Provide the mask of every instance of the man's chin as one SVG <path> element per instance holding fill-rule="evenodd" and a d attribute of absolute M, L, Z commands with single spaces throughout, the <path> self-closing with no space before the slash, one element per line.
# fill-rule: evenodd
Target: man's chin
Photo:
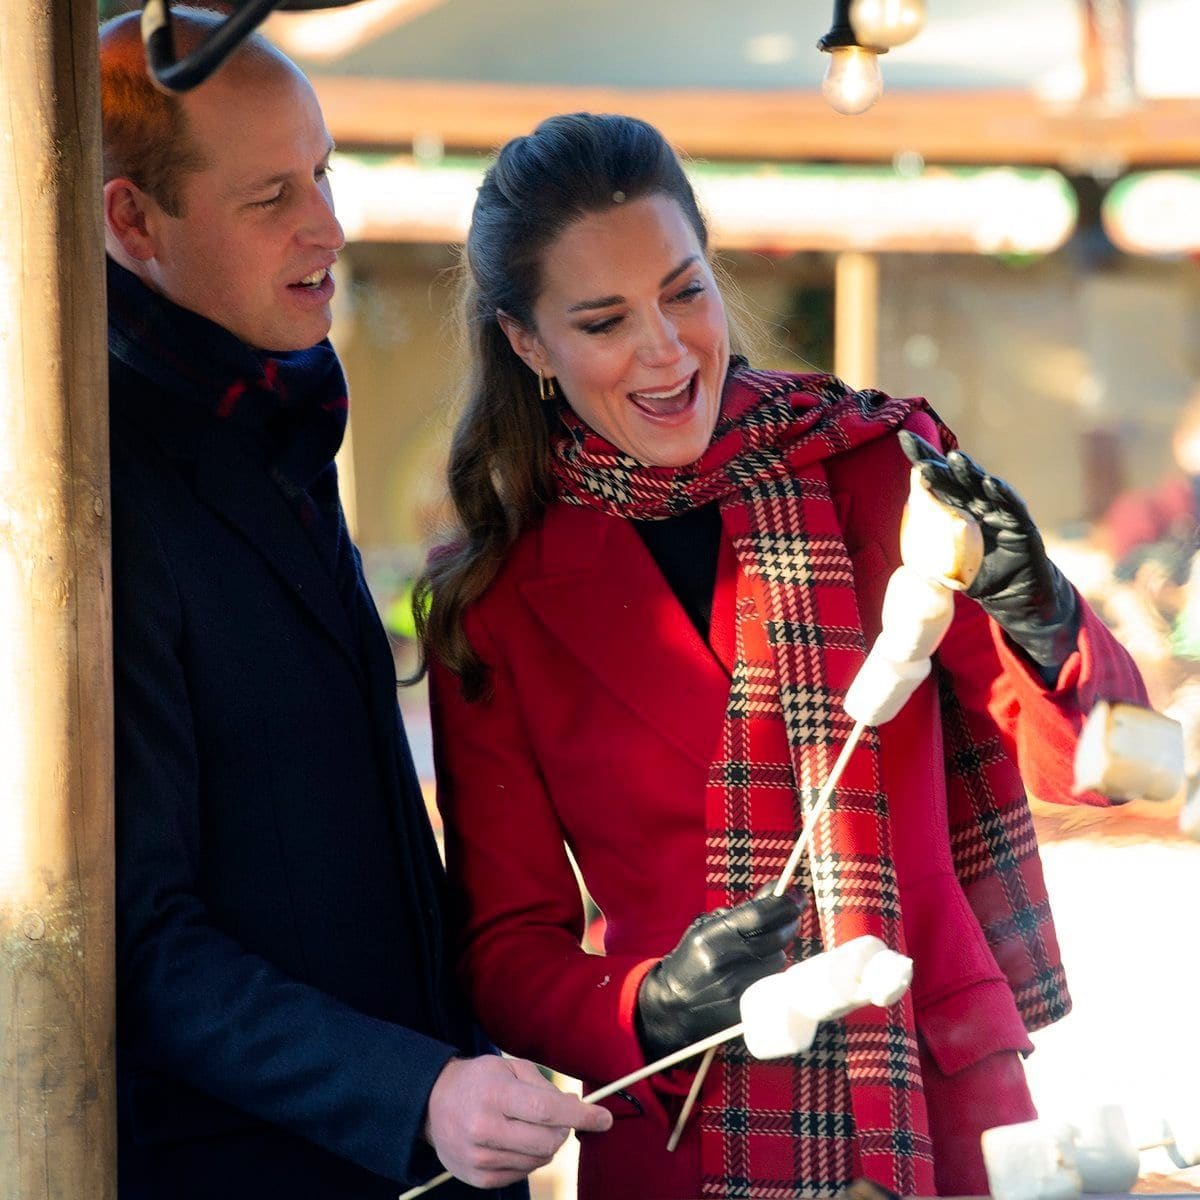
<path fill-rule="evenodd" d="M 253 339 L 242 339 L 259 351 L 265 353 L 286 353 L 310 349 L 328 337 L 332 322 L 327 319 L 319 322 L 297 322 L 285 329 L 275 329 L 258 335 Z"/>

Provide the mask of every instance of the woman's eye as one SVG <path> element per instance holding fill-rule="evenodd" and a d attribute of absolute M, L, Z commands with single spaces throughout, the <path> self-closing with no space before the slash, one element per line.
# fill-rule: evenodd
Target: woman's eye
<path fill-rule="evenodd" d="M 680 292 L 673 298 L 678 301 L 688 301 L 703 293 L 705 290 L 704 284 L 699 281 L 695 281 Z"/>
<path fill-rule="evenodd" d="M 582 327 L 584 332 L 590 334 L 600 334 L 608 332 L 616 326 L 620 320 L 620 316 L 613 316 Z"/>

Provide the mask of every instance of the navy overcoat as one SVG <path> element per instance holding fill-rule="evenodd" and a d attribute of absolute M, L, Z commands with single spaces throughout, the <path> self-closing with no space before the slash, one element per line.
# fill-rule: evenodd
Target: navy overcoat
<path fill-rule="evenodd" d="M 419 1136 L 429 1089 L 451 1054 L 483 1049 L 446 974 L 441 867 L 399 717 L 391 652 L 359 570 L 356 604 L 344 603 L 314 543 L 265 469 L 265 450 L 254 433 L 182 404 L 113 358 L 110 362 L 117 774 L 118 1042 L 122 1200 L 388 1197 L 442 1169 Z M 444 1199 L 470 1191 L 455 1183 L 438 1193 Z"/>

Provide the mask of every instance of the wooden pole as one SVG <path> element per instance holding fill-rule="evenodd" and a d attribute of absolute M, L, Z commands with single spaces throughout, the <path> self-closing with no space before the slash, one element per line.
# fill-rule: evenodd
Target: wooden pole
<path fill-rule="evenodd" d="M 853 388 L 860 389 L 877 386 L 877 343 L 879 272 L 878 259 L 872 254 L 848 251 L 837 254 L 835 264 L 835 374 Z"/>
<path fill-rule="evenodd" d="M 111 632 L 106 387 L 96 0 L 34 0 L 7 5 L 0 42 L 0 458 L 0 1198 L 112 1200 L 115 1194 Z"/>

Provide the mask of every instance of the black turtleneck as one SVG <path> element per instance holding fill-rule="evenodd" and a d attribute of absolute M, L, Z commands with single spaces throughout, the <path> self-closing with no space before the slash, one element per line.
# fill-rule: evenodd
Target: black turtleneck
<path fill-rule="evenodd" d="M 714 502 L 679 515 L 661 520 L 635 520 L 631 521 L 676 596 L 703 639 L 707 641 L 710 629 L 712 602 L 716 578 L 721 522 L 718 503 Z"/>

